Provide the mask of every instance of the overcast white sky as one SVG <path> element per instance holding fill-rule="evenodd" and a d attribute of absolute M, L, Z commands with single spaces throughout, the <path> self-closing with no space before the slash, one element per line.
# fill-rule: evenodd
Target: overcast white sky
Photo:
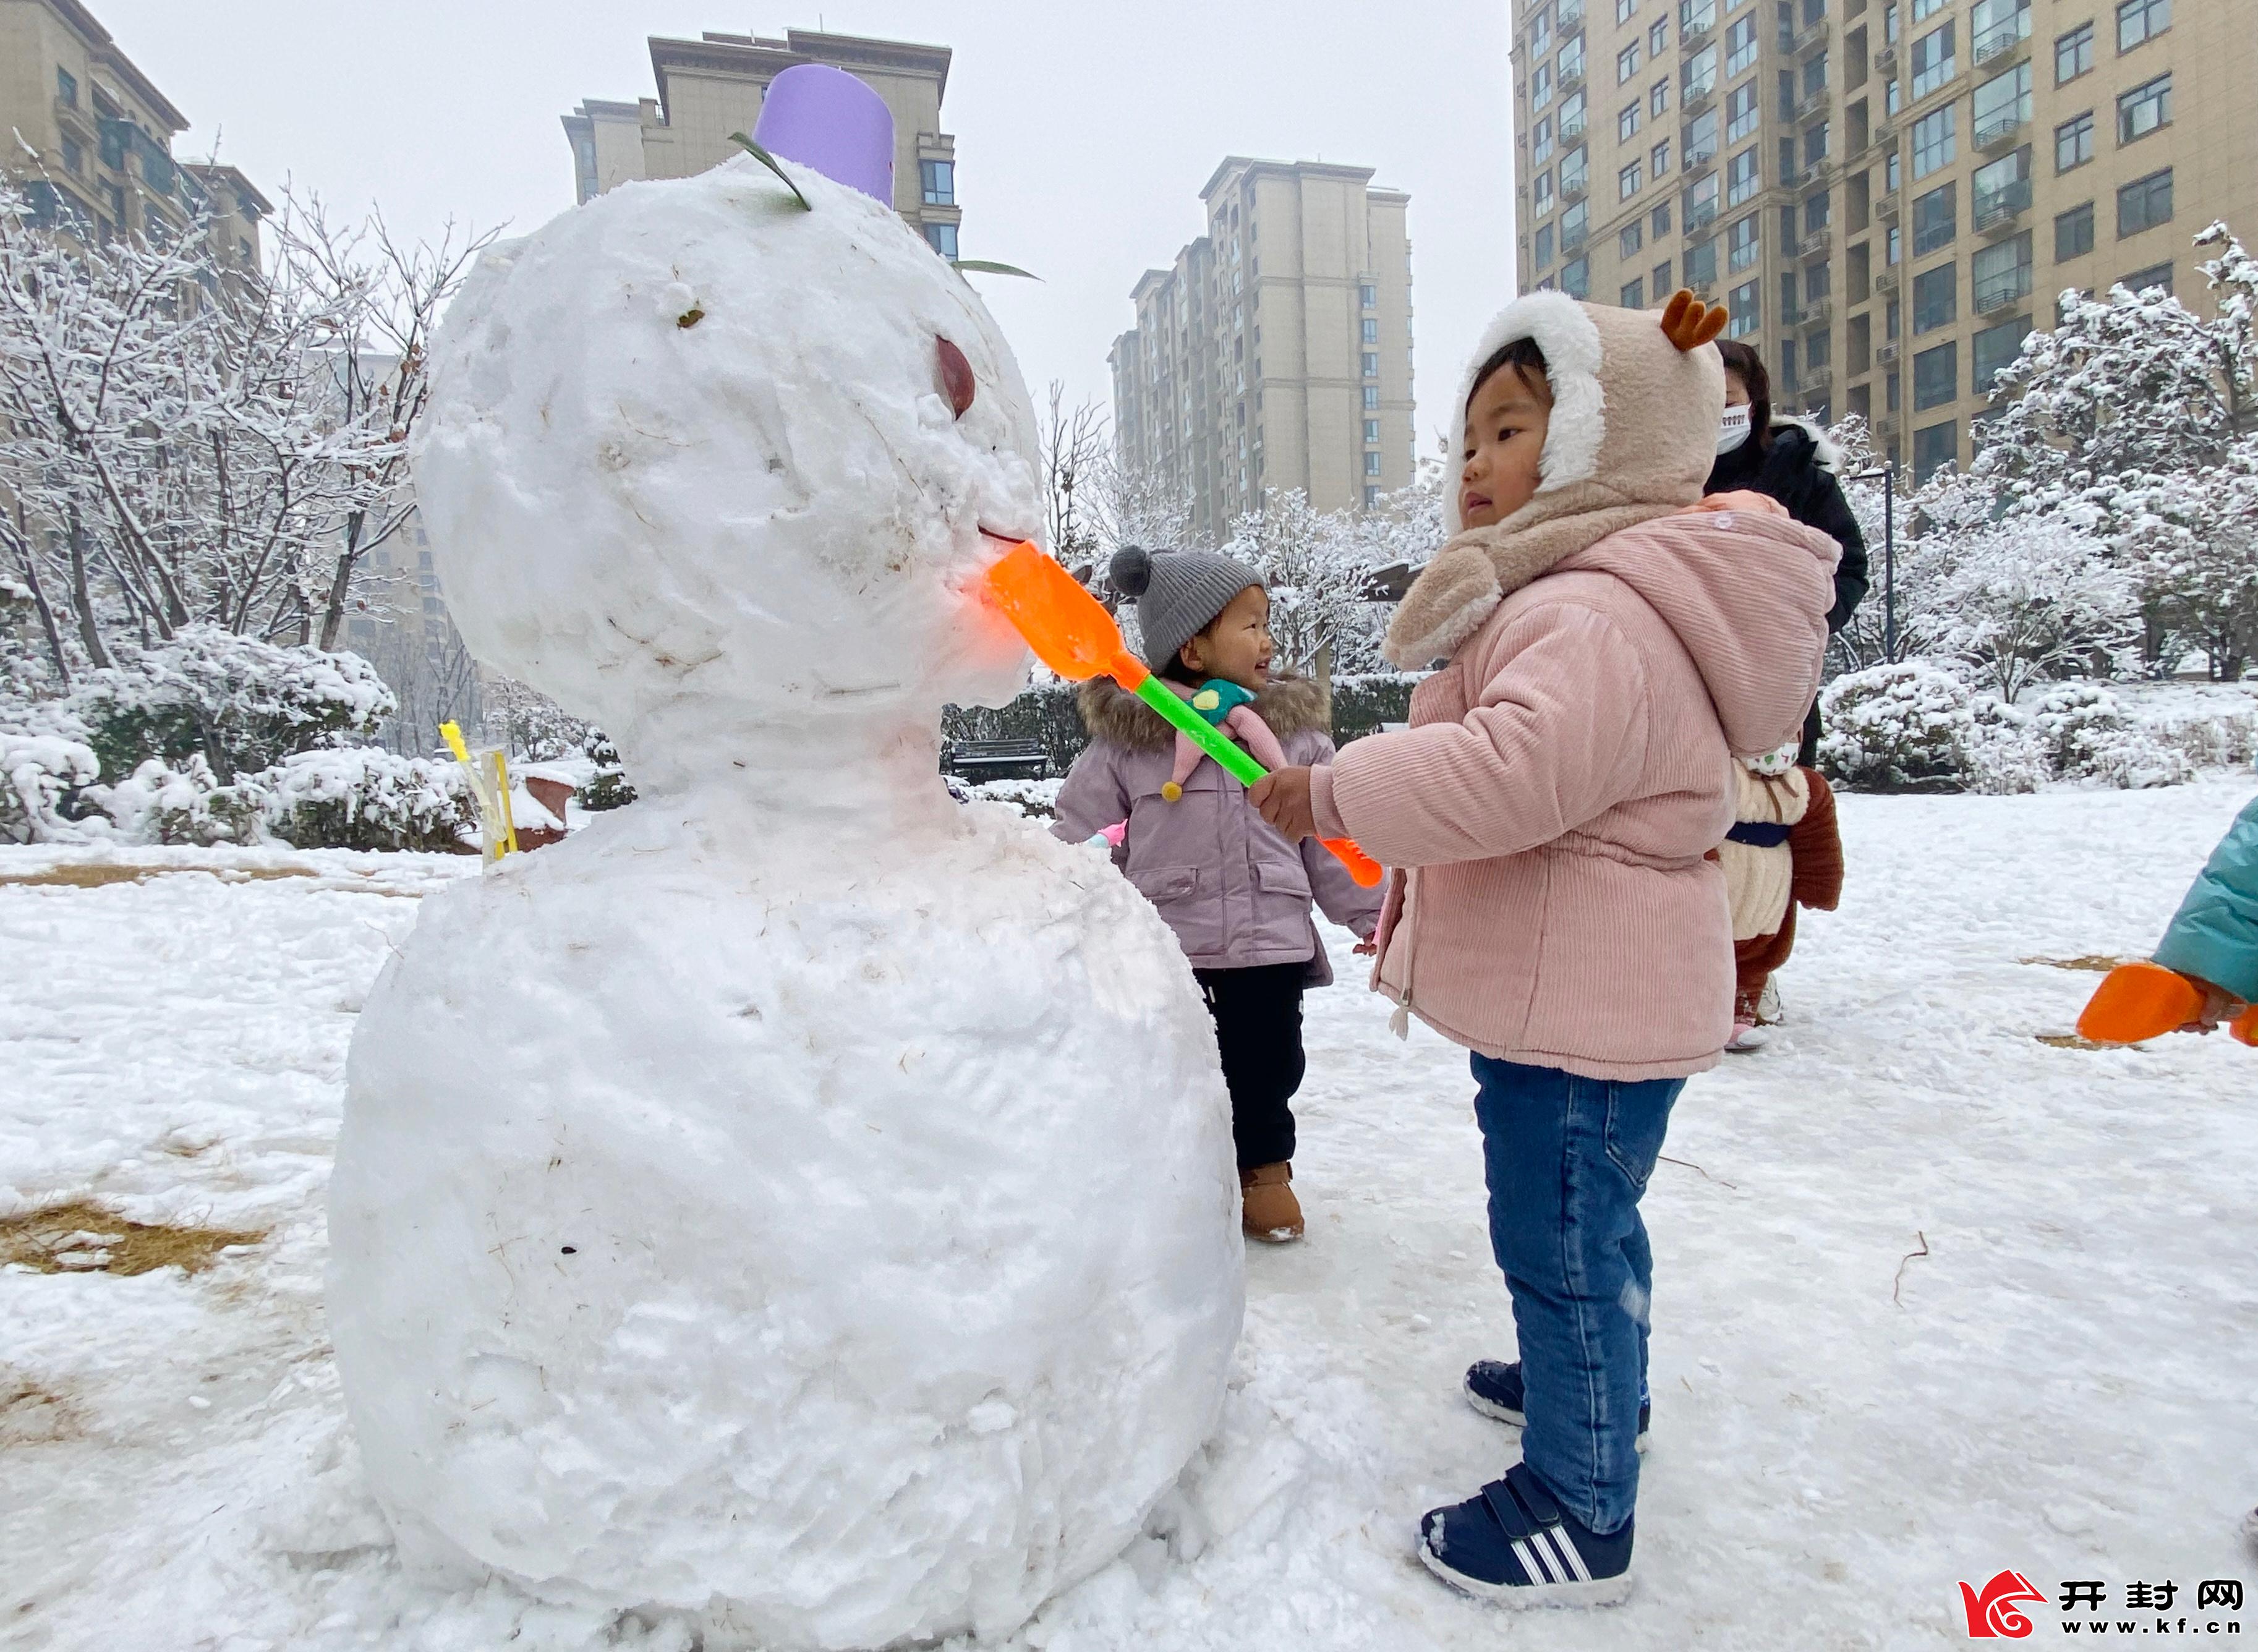
<path fill-rule="evenodd" d="M 1508 1 L 1157 0 L 1122 6 L 1077 0 L 763 0 L 756 10 L 738 0 L 89 0 L 124 50 L 195 124 L 174 152 L 200 158 L 213 144 L 273 196 L 288 179 L 344 205 L 379 201 L 396 227 L 434 236 L 446 221 L 529 230 L 572 204 L 572 167 L 558 118 L 582 100 L 654 95 L 646 37 L 716 31 L 778 36 L 794 26 L 943 44 L 955 53 L 942 118 L 956 137 L 965 255 L 1009 261 L 1043 276 L 1043 285 L 976 276 L 1015 346 L 1032 388 L 1062 379 L 1074 399 L 1110 400 L 1105 351 L 1132 319 L 1128 292 L 1145 268 L 1165 265 L 1203 223 L 1196 192 L 1225 153 L 1373 165 L 1379 183 L 1409 192 L 1422 450 L 1482 323 L 1511 295 Z"/>

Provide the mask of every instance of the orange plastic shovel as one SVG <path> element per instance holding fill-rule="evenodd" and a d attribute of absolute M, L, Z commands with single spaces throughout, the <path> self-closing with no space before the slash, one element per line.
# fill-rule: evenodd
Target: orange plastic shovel
<path fill-rule="evenodd" d="M 998 606 L 1044 663 L 1062 677 L 1076 682 L 1106 674 L 1196 742 L 1225 769 L 1249 787 L 1266 776 L 1267 770 L 1154 677 L 1145 664 L 1128 650 L 1118 625 L 1101 603 L 1058 563 L 1029 541 L 1018 542 L 988 570 L 986 581 Z M 1349 838 L 1321 839 L 1324 847 L 1341 861 L 1359 886 L 1372 887 L 1381 882 L 1383 869 Z"/>
<path fill-rule="evenodd" d="M 2096 989 L 2077 1023 L 2080 1035 L 2095 1043 L 2122 1045 L 2141 1042 L 2170 1032 L 2198 1018 L 2204 1008 L 2206 996 L 2201 984 L 2170 969 L 2150 961 L 2137 961 L 2115 967 Z M 2258 1045 L 2258 1005 L 2247 1006 L 2229 1025 L 2230 1035 L 2245 1045 Z"/>

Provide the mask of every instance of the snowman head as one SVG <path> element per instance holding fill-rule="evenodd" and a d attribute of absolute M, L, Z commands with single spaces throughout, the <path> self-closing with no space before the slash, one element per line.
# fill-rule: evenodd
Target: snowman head
<path fill-rule="evenodd" d="M 690 179 L 624 186 L 486 255 L 447 316 L 433 346 L 432 394 L 414 458 L 420 502 L 450 608 L 473 656 L 535 686 L 611 733 L 641 786 L 665 792 L 720 771 L 816 763 L 850 743 L 934 726 L 944 703 L 1002 704 L 1024 681 L 1025 649 L 973 596 L 979 576 L 1010 541 L 1037 536 L 1042 520 L 1033 412 L 1013 358 L 976 293 L 889 208 L 811 169 L 785 162 L 792 186 L 747 154 Z"/>

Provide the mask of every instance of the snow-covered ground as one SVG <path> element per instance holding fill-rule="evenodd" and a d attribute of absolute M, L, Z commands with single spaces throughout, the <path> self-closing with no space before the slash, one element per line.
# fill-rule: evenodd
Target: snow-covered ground
<path fill-rule="evenodd" d="M 2058 1579 L 2176 1580 L 2185 1612 L 2199 1578 L 2258 1577 L 2234 1530 L 2258 1495 L 2258 1054 L 2213 1038 L 2107 1053 L 2055 1046 L 2097 976 L 2030 961 L 2142 953 L 2252 781 L 2141 793 L 2056 791 L 2029 798 L 1845 798 L 1850 882 L 1843 912 L 1808 922 L 1777 1042 L 1689 1086 L 1645 1208 L 1657 1252 L 1655 1448 L 1646 1462 L 1635 1599 L 1616 1613 L 1511 1619 L 1446 1592 L 1411 1557 L 1417 1514 L 1500 1472 L 1514 1439 L 1464 1409 L 1456 1382 L 1470 1358 L 1510 1352 L 1510 1315 L 1486 1247 L 1479 1151 L 1462 1055 L 1423 1032 L 1398 1044 L 1381 1002 L 1347 986 L 1313 997 L 1298 1182 L 1313 1219 L 1308 1243 L 1251 1256 L 1249 1328 L 1225 1426 L 1158 1537 L 1046 1611 L 1023 1642 L 1052 1652 L 1144 1647 L 1247 1652 L 1488 1647 L 1899 1648 L 1965 1641 L 1957 1585 L 2013 1566 L 2049 1591 Z M 434 1599 L 397 1572 L 345 1435 L 321 1309 L 324 1186 L 352 1019 L 381 960 L 415 920 L 415 897 L 476 864 L 442 857 L 123 851 L 109 862 L 177 869 L 138 881 L 97 882 L 84 851 L 4 850 L 0 867 L 0 1216 L 67 1197 L 94 1199 L 138 1222 L 266 1233 L 197 1273 L 0 1272 L 0 1644 L 42 1648 L 685 1647 L 679 1628 L 547 1611 L 498 1590 Z"/>

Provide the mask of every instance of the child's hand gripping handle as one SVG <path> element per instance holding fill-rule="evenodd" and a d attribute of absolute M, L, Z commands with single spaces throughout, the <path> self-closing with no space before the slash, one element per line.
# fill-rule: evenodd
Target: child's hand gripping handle
<path fill-rule="evenodd" d="M 1118 625 L 1104 606 L 1059 564 L 1030 542 L 1019 542 L 988 570 L 987 584 L 998 608 L 1046 665 L 1068 680 L 1083 681 L 1104 672 L 1190 738 L 1242 783 L 1251 786 L 1267 776 L 1261 765 L 1153 677 L 1143 663 L 1127 651 Z M 1349 839 L 1320 840 L 1361 887 L 1375 887 L 1382 876 L 1381 868 Z"/>
<path fill-rule="evenodd" d="M 2209 996 L 2205 984 L 2154 962 L 2139 961 L 2118 966 L 2100 982 L 2077 1023 L 2080 1035 L 2094 1043 L 2119 1045 L 2143 1042 L 2202 1020 Z M 2244 1045 L 2258 1045 L 2258 1006 L 2246 1005 L 2229 1025 L 2230 1035 Z"/>

